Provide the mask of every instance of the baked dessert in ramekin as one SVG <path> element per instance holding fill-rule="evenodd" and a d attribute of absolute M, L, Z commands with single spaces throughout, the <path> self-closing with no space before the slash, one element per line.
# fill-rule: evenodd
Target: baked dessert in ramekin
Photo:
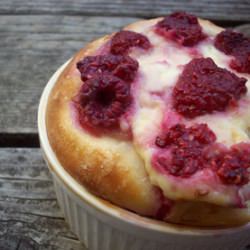
<path fill-rule="evenodd" d="M 232 30 L 225 30 L 211 23 L 184 12 L 176 12 L 166 17 L 137 22 L 116 33 L 104 37 L 91 43 L 75 55 L 54 77 L 49 84 L 41 101 L 39 113 L 39 134 L 45 155 L 55 177 L 59 202 L 64 209 L 66 217 L 77 234 L 91 249 L 123 249 L 129 242 L 120 234 L 122 245 L 115 247 L 112 242 L 104 248 L 100 242 L 93 243 L 86 234 L 81 237 L 81 232 L 88 229 L 81 228 L 77 204 L 86 202 L 83 206 L 98 207 L 95 202 L 100 202 L 110 210 L 115 210 L 126 220 L 145 226 L 144 231 L 153 230 L 150 235 L 157 238 L 159 234 L 162 242 L 153 241 L 147 242 L 142 229 L 138 229 L 133 237 L 145 238 L 132 249 L 162 249 L 165 245 L 172 249 L 180 249 L 189 244 L 191 249 L 195 249 L 205 242 L 207 249 L 216 249 L 216 244 L 223 245 L 229 249 L 250 244 L 249 230 L 250 214 L 250 141 L 249 137 L 250 119 L 250 96 L 248 90 L 250 82 L 250 39 Z M 191 247 L 190 235 L 199 235 Z M 74 191 L 79 194 L 71 194 L 64 197 L 65 193 Z M 89 200 L 90 196 L 96 200 L 93 205 Z M 154 229 L 156 225 L 164 229 L 163 231 Z M 178 233 L 183 242 L 172 243 L 178 241 Z M 107 224 L 108 218 L 100 217 Z M 73 207 L 73 201 L 68 199 L 78 200 Z M 101 230 L 96 223 L 96 231 Z M 66 185 L 61 192 L 61 185 Z M 219 240 L 214 235 L 220 235 Z"/>

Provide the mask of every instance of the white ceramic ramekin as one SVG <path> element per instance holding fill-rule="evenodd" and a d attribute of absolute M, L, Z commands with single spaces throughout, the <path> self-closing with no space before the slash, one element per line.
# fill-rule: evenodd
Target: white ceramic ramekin
<path fill-rule="evenodd" d="M 59 68 L 49 81 L 43 92 L 40 102 L 38 114 L 38 125 L 40 141 L 44 156 L 52 175 L 58 201 L 72 230 L 86 246 L 89 250 L 245 250 L 250 243 L 250 224 L 232 229 L 204 229 L 184 227 L 157 221 L 140 216 L 128 211 L 115 206 L 105 201 L 98 198 L 89 192 L 69 175 L 60 164 L 49 143 L 46 128 L 46 107 L 49 94 L 59 75 L 68 63 L 67 61 L 64 65 Z"/>

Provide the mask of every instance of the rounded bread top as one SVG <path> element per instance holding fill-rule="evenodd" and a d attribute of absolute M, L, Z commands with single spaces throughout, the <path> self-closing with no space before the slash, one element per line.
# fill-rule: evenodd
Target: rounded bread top
<path fill-rule="evenodd" d="M 137 22 L 128 26 L 122 31 L 104 37 L 91 43 L 76 54 L 58 80 L 50 96 L 47 112 L 47 127 L 50 142 L 60 162 L 75 178 L 98 196 L 122 207 L 147 216 L 176 223 L 204 226 L 234 225 L 250 221 L 250 186 L 249 182 L 250 168 L 250 141 L 249 137 L 250 117 L 249 101 L 250 67 L 242 52 L 250 56 L 250 41 L 243 36 L 239 53 L 228 49 L 238 35 L 234 31 L 227 32 L 206 20 L 202 20 L 183 12 L 176 12 L 166 17 Z"/>

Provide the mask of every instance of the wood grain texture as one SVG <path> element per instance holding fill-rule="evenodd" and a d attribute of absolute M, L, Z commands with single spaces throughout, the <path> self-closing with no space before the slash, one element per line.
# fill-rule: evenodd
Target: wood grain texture
<path fill-rule="evenodd" d="M 42 158 L 40 149 L 20 148 L 13 149 L 7 148 L 0 150 L 0 242 L 0 250 L 87 250 L 77 239 L 75 235 L 71 233 L 58 206 L 49 172 Z M 236 249 L 239 250 L 249 250 L 250 245 L 244 249 Z"/>
<path fill-rule="evenodd" d="M 0 149 L 0 240 L 0 249 L 3 250 L 52 250 L 56 249 L 69 250 L 86 250 L 79 242 L 76 237 L 69 229 L 58 206 L 49 172 L 43 160 L 39 149 Z"/>
<path fill-rule="evenodd" d="M 111 17 L 86 17 L 64 16 L 23 16 L 0 16 L 0 74 L 1 78 L 0 85 L 0 133 L 3 135 L 1 145 L 3 145 L 5 140 L 12 137 L 8 134 L 13 134 L 17 133 L 22 134 L 21 143 L 32 146 L 37 144 L 37 139 L 25 140 L 25 134 L 31 133 L 36 134 L 36 113 L 39 100 L 43 88 L 54 71 L 64 62 L 88 42 L 105 34 L 118 30 L 125 25 L 139 19 L 133 18 Z M 250 25 L 243 25 L 238 28 L 250 36 Z"/>
<path fill-rule="evenodd" d="M 161 0 L 136 0 L 138 1 L 130 0 L 108 0 L 110 1 L 102 0 L 74 0 L 70 1 L 66 0 L 42 0 L 44 1 L 36 0 L 31 1 L 29 0 L 0 0 L 0 13 L 5 14 L 50 14 L 91 15 L 124 16 L 151 17 L 168 14 L 169 13 L 176 10 L 184 10 L 191 12 L 200 16 L 216 20 L 246 21 L 250 21 L 250 0 L 202 0 L 198 1 L 192 0 L 187 1 L 185 0 L 173 0 L 169 1 Z"/>

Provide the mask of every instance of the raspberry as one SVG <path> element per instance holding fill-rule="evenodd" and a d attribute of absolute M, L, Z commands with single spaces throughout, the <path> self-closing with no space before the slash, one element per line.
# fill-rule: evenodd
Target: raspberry
<path fill-rule="evenodd" d="M 246 73 L 250 73 L 250 39 L 244 36 L 243 34 L 235 32 L 231 30 L 225 30 L 218 34 L 215 39 L 215 43 L 214 43 L 216 48 L 221 51 L 228 55 L 230 55 L 234 57 L 230 64 L 231 67 L 239 72 Z"/>
<path fill-rule="evenodd" d="M 158 22 L 156 26 L 156 32 L 163 36 L 176 42 L 184 46 L 193 46 L 205 38 L 205 36 L 202 32 L 202 29 L 198 22 L 198 19 L 194 16 L 190 14 L 188 14 L 184 12 L 175 12 L 170 15 L 165 17 L 162 21 Z"/>
<path fill-rule="evenodd" d="M 230 148 L 226 148 L 223 144 L 216 143 L 216 135 L 210 130 L 206 124 L 196 124 L 190 127 L 187 127 L 182 124 L 177 124 L 169 129 L 167 133 L 163 136 L 156 138 L 155 144 L 160 148 L 168 150 L 156 155 L 156 162 L 152 163 L 159 165 L 170 174 L 174 176 L 185 177 L 185 178 L 189 177 L 201 169 L 210 168 L 219 178 L 222 183 L 226 185 L 234 185 L 241 186 L 247 184 L 250 178 L 250 144 L 244 143 L 235 144 Z"/>
<path fill-rule="evenodd" d="M 147 37 L 139 33 L 138 33 L 131 31 L 120 31 L 114 35 L 111 41 L 111 45 L 110 49 L 111 53 L 116 54 L 124 54 L 128 53 L 130 48 L 134 47 L 138 47 L 145 50 L 149 49 L 151 46 L 150 42 Z"/>
<path fill-rule="evenodd" d="M 229 106 L 235 105 L 237 100 L 248 91 L 245 85 L 247 80 L 244 78 L 240 78 L 228 70 L 217 67 L 211 58 L 200 58 L 198 59 L 194 59 L 186 65 L 173 91 L 173 105 L 177 112 L 188 118 L 192 118 L 216 111 L 224 111 Z"/>
<path fill-rule="evenodd" d="M 77 63 L 77 67 L 81 74 L 81 78 L 84 82 L 85 81 L 93 77 L 93 76 L 102 74 L 110 72 L 111 73 L 115 76 L 127 82 L 132 82 L 134 79 L 136 75 L 138 68 L 138 62 L 132 59 L 131 57 L 127 56 L 115 55 L 109 54 L 107 55 L 87 56 L 82 60 Z"/>
<path fill-rule="evenodd" d="M 163 138 L 159 136 L 157 136 L 155 142 L 156 145 L 161 148 L 165 148 L 166 147 L 166 143 L 165 138 Z"/>
<path fill-rule="evenodd" d="M 240 186 L 249 183 L 249 177 L 250 173 L 248 172 L 250 168 L 250 145 L 245 143 L 241 143 L 234 145 L 229 149 L 221 150 L 218 154 L 207 160 L 211 162 L 209 163 L 214 169 L 221 180 L 224 184 L 233 185 L 238 185 Z"/>
<path fill-rule="evenodd" d="M 84 126 L 95 128 L 97 127 L 102 128 L 117 128 L 119 124 L 119 119 L 126 111 L 131 102 L 130 90 L 129 85 L 120 79 L 109 74 L 101 75 L 97 75 L 86 81 L 82 86 L 78 95 L 78 106 L 80 123 Z"/>
<path fill-rule="evenodd" d="M 217 35 L 215 39 L 215 47 L 226 54 L 232 54 L 234 49 L 245 40 L 243 34 L 235 32 L 231 30 L 224 30 Z"/>
<path fill-rule="evenodd" d="M 206 124 L 196 124 L 188 128 L 181 124 L 177 124 L 169 129 L 169 131 L 161 138 L 161 142 L 159 145 L 159 136 L 156 140 L 156 145 L 162 148 L 170 149 L 171 153 L 171 159 L 167 159 L 163 157 L 158 157 L 158 164 L 159 164 L 172 175 L 176 176 L 187 177 L 191 176 L 200 169 L 204 168 L 206 164 L 203 157 L 203 149 L 214 142 L 216 138 L 215 134 L 210 130 Z"/>

